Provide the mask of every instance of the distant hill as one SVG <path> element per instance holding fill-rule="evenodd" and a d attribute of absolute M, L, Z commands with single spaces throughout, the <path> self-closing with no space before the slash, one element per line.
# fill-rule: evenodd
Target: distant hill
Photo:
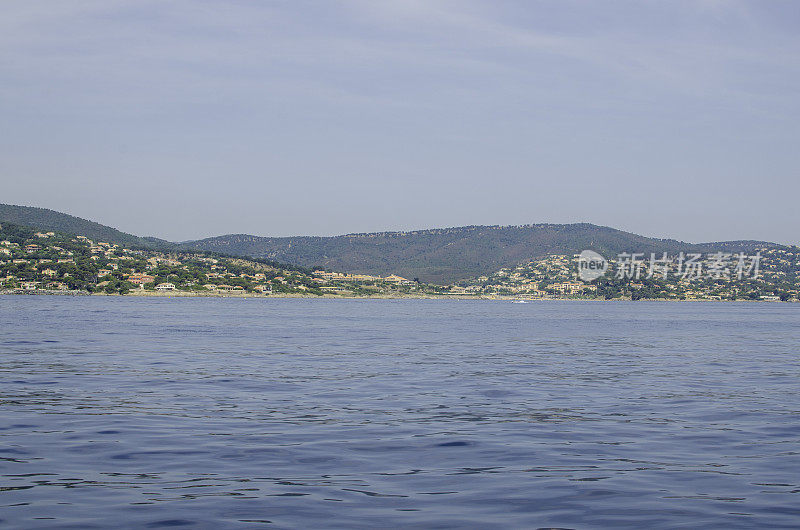
<path fill-rule="evenodd" d="M 779 246 L 772 243 L 753 241 L 737 241 L 694 244 L 668 239 L 650 238 L 610 228 L 586 223 L 572 224 L 536 224 L 520 226 L 473 226 L 401 232 L 387 232 L 352 234 L 330 237 L 299 236 L 293 237 L 263 237 L 243 234 L 227 235 L 180 243 L 172 243 L 161 239 L 135 236 L 104 225 L 48 209 L 0 204 L 0 224 L 4 221 L 36 228 L 86 236 L 96 240 L 116 243 L 127 246 L 160 250 L 199 250 L 234 256 L 258 258 L 305 267 L 320 266 L 333 271 L 379 275 L 397 274 L 411 279 L 418 278 L 424 282 L 447 284 L 460 280 L 489 274 L 499 269 L 551 254 L 576 254 L 589 247 L 612 258 L 621 252 L 667 253 L 724 251 L 729 252 L 750 252 L 758 246 Z"/>
<path fill-rule="evenodd" d="M 384 275 L 392 273 L 433 283 L 450 283 L 462 279 L 484 275 L 521 262 L 551 254 L 573 254 L 589 248 L 610 256 L 623 252 L 706 252 L 720 249 L 728 252 L 749 251 L 756 246 L 770 243 L 746 241 L 694 244 L 674 240 L 650 238 L 602 226 L 582 223 L 578 224 L 540 224 L 520 226 L 474 226 L 406 232 L 390 232 L 355 234 L 331 237 L 261 237 L 249 235 L 227 235 L 184 243 L 185 247 L 236 255 L 259 257 L 306 266 L 322 266 L 331 270 L 358 273 Z"/>
<path fill-rule="evenodd" d="M 158 249 L 166 249 L 175 245 L 167 241 L 151 237 L 141 237 L 126 233 L 105 225 L 45 208 L 0 204 L 0 223 L 5 222 L 27 226 L 45 231 L 58 231 L 71 234 L 82 235 L 98 241 L 112 242 L 131 247 Z"/>

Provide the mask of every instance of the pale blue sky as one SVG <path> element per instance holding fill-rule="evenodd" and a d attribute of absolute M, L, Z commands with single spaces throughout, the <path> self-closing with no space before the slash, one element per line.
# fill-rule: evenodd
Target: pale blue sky
<path fill-rule="evenodd" d="M 748 238 L 800 244 L 800 2 L 792 0 L 600 1 L 390 1 L 4 0 L 0 26 L 0 202 L 48 207 L 102 222 L 130 232 L 179 240 L 236 232 L 264 235 L 330 234 L 464 225 L 590 221 L 647 235 L 697 241 Z"/>

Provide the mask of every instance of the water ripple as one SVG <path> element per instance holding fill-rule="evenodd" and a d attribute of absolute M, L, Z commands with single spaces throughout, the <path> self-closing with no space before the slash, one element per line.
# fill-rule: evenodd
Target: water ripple
<path fill-rule="evenodd" d="M 597 528 L 620 527 L 799 527 L 797 458 L 800 453 L 800 405 L 797 307 L 788 305 L 637 303 L 592 304 L 562 303 L 515 305 L 486 302 L 277 300 L 157 300 L 113 298 L 4 297 L 0 321 L 0 508 L 0 525 L 12 527 L 104 528 L 110 520 L 128 527 L 418 527 Z"/>

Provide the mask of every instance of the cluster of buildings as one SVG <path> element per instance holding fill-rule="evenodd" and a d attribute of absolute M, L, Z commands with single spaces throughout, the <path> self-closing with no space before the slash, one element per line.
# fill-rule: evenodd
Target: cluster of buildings
<path fill-rule="evenodd" d="M 322 270 L 315 270 L 312 274 L 315 281 L 322 284 L 330 282 L 346 282 L 361 283 L 384 282 L 396 285 L 416 285 L 417 282 L 394 274 L 384 277 L 361 274 L 350 274 L 346 273 L 330 272 Z"/>
<path fill-rule="evenodd" d="M 609 274 L 595 281 L 581 281 L 578 272 L 579 255 L 554 255 L 527 262 L 514 267 L 501 269 L 494 274 L 459 283 L 450 290 L 455 294 L 495 294 L 516 296 L 522 298 L 630 298 L 651 298 L 697 300 L 715 300 L 746 299 L 770 301 L 796 301 L 800 296 L 800 249 L 796 247 L 777 247 L 754 250 L 760 255 L 760 268 L 757 276 L 740 279 L 732 274 L 716 278 L 709 274 L 694 276 L 672 275 L 666 278 L 659 275 L 651 277 L 644 273 L 635 277 L 620 276 L 613 273 L 618 269 L 615 259 L 609 260 Z M 702 263 L 708 268 L 708 259 Z"/>
<path fill-rule="evenodd" d="M 77 290 L 125 293 L 134 290 L 163 292 L 180 291 L 231 293 L 298 293 L 360 295 L 399 293 L 440 294 L 471 296 L 511 296 L 521 298 L 655 298 L 701 300 L 742 299 L 797 301 L 800 296 L 800 250 L 796 247 L 759 248 L 761 258 L 759 276 L 736 282 L 734 277 L 716 278 L 706 276 L 688 277 L 626 277 L 614 279 L 614 273 L 594 281 L 581 281 L 578 272 L 578 255 L 552 255 L 496 271 L 492 274 L 448 286 L 427 285 L 393 274 L 386 276 L 333 272 L 317 269 L 308 274 L 299 270 L 286 270 L 270 265 L 240 258 L 215 257 L 200 253 L 167 254 L 162 252 L 128 249 L 116 244 L 94 241 L 84 236 L 71 237 L 51 232 L 31 232 L 25 237 L 6 235 L 0 225 L 0 288 L 28 291 L 56 291 Z M 611 259 L 609 270 L 614 270 L 617 264 Z"/>
<path fill-rule="evenodd" d="M 54 256 L 46 258 L 38 259 L 35 255 L 45 247 L 36 243 L 21 244 L 4 239 L 0 243 L 0 285 L 16 285 L 24 291 L 34 291 L 42 289 L 57 291 L 65 291 L 69 289 L 68 285 L 57 278 L 59 274 L 57 270 L 58 264 L 73 263 L 73 252 L 57 246 L 53 246 Z M 30 278 L 20 278 L 1 265 L 11 265 L 16 268 L 23 267 L 30 268 L 37 271 L 36 277 Z M 33 236 L 46 239 L 55 236 L 54 232 L 37 232 Z"/>
<path fill-rule="evenodd" d="M 591 296 L 598 290 L 596 285 L 578 280 L 575 275 L 572 259 L 567 256 L 549 256 L 539 260 L 535 260 L 510 268 L 503 268 L 488 276 L 482 276 L 469 281 L 461 282 L 450 289 L 451 294 L 473 294 L 514 296 L 520 298 L 549 298 L 579 296 Z"/>
<path fill-rule="evenodd" d="M 228 293 L 324 293 L 351 293 L 368 285 L 377 292 L 404 286 L 418 285 L 414 281 L 395 275 L 383 277 L 360 274 L 348 274 L 317 270 L 310 275 L 303 272 L 280 269 L 270 265 L 239 258 L 214 257 L 199 253 L 168 254 L 160 252 L 129 249 L 116 244 L 95 241 L 85 236 L 70 237 L 52 232 L 36 232 L 21 240 L 0 239 L 0 288 L 29 291 L 84 290 L 92 292 L 129 292 L 133 290 L 163 292 L 184 291 Z"/>

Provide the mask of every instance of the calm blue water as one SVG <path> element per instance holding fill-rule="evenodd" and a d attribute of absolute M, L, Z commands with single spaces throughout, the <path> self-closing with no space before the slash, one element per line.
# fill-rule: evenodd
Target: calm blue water
<path fill-rule="evenodd" d="M 800 527 L 800 305 L 753 303 L 625 303 L 444 301 L 82 298 L 4 296 L 0 298 L 0 525 L 15 528 L 169 527 L 230 528 L 406 527 L 737 528 Z"/>

